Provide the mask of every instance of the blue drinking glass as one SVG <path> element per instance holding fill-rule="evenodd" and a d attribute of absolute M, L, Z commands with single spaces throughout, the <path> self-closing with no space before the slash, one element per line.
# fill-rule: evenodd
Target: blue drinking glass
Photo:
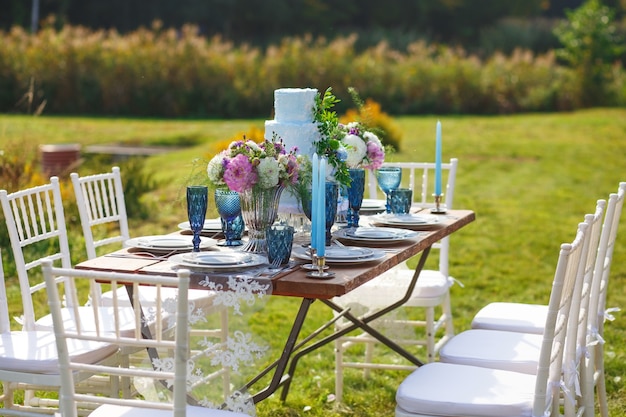
<path fill-rule="evenodd" d="M 352 168 L 348 170 L 351 180 L 350 186 L 348 188 L 348 197 L 349 203 L 347 216 L 347 227 L 358 227 L 359 219 L 359 213 L 363 199 L 365 180 L 365 170 L 360 168 Z"/>
<path fill-rule="evenodd" d="M 398 188 L 401 182 L 402 173 L 401 168 L 397 167 L 382 167 L 376 171 L 376 176 L 379 188 L 385 193 L 386 197 L 386 212 L 391 214 L 390 197 L 389 192 Z"/>
<path fill-rule="evenodd" d="M 200 235 L 204 225 L 208 202 L 208 187 L 204 186 L 188 186 L 186 194 L 187 200 L 187 208 L 188 218 L 193 235 L 193 252 L 200 252 Z"/>
<path fill-rule="evenodd" d="M 325 187 L 325 200 L 326 204 L 325 211 L 325 245 L 330 247 L 332 238 L 331 229 L 335 222 L 337 213 L 338 198 L 338 194 L 339 188 L 337 183 L 333 182 L 326 182 Z"/>
<path fill-rule="evenodd" d="M 338 197 L 339 187 L 336 182 L 325 182 L 325 199 L 326 203 L 325 210 L 325 245 L 330 246 L 332 238 L 331 229 L 335 222 L 337 214 Z M 311 208 L 312 202 L 311 198 L 312 194 L 311 189 L 309 192 L 302 196 L 302 203 L 305 216 L 310 220 L 312 216 Z"/>
<path fill-rule="evenodd" d="M 227 190 L 215 190 L 215 201 L 217 209 L 221 219 L 225 240 L 219 243 L 220 246 L 238 246 L 242 245 L 241 239 L 241 235 L 243 231 L 243 218 L 241 218 L 241 209 L 239 192 Z"/>

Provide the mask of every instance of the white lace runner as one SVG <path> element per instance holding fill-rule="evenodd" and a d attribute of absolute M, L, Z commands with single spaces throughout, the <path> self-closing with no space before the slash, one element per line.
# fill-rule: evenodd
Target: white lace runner
<path fill-rule="evenodd" d="M 229 410 L 256 416 L 256 410 L 251 394 L 244 388 L 246 383 L 255 377 L 274 357 L 270 353 L 270 345 L 266 337 L 261 334 L 263 325 L 263 308 L 272 290 L 271 279 L 241 275 L 210 275 L 201 280 L 199 284 L 207 289 L 207 293 L 212 295 L 208 302 L 204 300 L 200 303 L 190 302 L 189 318 L 191 331 L 190 342 L 191 351 L 188 375 L 188 390 L 190 398 L 201 406 Z M 147 398 L 162 399 L 168 396 L 167 388 L 159 387 L 141 380 L 135 380 L 134 385 L 138 392 Z M 172 352 L 159 352 L 158 358 L 152 361 L 152 366 L 158 370 L 170 370 L 173 366 Z M 175 300 L 167 300 L 164 304 L 165 314 L 173 312 L 175 308 Z M 154 317 L 157 312 L 145 309 L 146 318 Z M 164 386 L 171 385 L 172 381 L 165 381 Z M 258 390 L 265 386 L 259 383 Z"/>

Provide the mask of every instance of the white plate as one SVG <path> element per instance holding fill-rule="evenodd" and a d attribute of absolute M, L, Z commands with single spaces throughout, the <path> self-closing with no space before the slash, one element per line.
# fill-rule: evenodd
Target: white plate
<path fill-rule="evenodd" d="M 335 246 L 326 248 L 325 253 L 326 259 L 359 259 L 368 258 L 372 256 L 372 250 L 368 248 L 350 247 L 338 247 Z"/>
<path fill-rule="evenodd" d="M 125 246 L 154 251 L 176 251 L 189 250 L 193 249 L 192 236 L 184 235 L 156 235 L 154 236 L 146 236 L 128 239 L 125 243 Z M 203 249 L 216 245 L 217 241 L 206 237 L 201 237 L 200 248 Z"/>
<path fill-rule="evenodd" d="M 203 226 L 203 232 L 217 232 L 222 231 L 221 222 L 219 218 L 215 219 L 206 219 Z M 189 221 L 178 224 L 178 228 L 184 230 L 191 230 Z"/>
<path fill-rule="evenodd" d="M 371 256 L 364 258 L 326 258 L 326 263 L 331 264 L 341 264 L 345 265 L 356 264 L 380 260 L 386 256 L 386 254 L 384 251 L 376 249 L 368 249 L 371 250 Z M 311 260 L 310 254 L 306 248 L 294 246 L 292 252 L 292 256 L 299 259 L 309 261 Z"/>
<path fill-rule="evenodd" d="M 256 266 L 267 263 L 267 258 L 261 255 L 236 252 L 215 252 L 210 254 L 202 253 L 197 253 L 197 258 L 193 259 L 193 253 L 186 253 L 174 255 L 169 258 L 170 261 L 180 266 L 195 268 L 220 269 L 236 269 Z"/>
<path fill-rule="evenodd" d="M 335 237 L 358 241 L 374 243 L 394 243 L 402 241 L 406 239 L 412 238 L 418 235 L 419 233 L 403 229 L 384 227 L 361 227 L 355 228 L 341 229 L 334 233 Z"/>
<path fill-rule="evenodd" d="M 361 209 L 367 210 L 384 209 L 386 208 L 386 201 L 384 200 L 370 199 L 363 199 L 361 206 Z"/>
<path fill-rule="evenodd" d="M 376 223 L 391 225 L 422 226 L 425 226 L 438 224 L 439 220 L 436 216 L 432 216 L 409 213 L 410 214 L 385 214 L 374 216 L 372 216 L 372 220 Z"/>

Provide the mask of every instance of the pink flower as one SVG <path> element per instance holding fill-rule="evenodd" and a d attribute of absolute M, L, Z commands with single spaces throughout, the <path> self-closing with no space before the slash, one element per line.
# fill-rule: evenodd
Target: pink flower
<path fill-rule="evenodd" d="M 369 164 L 365 165 L 364 168 L 369 169 L 377 169 L 381 167 L 384 161 L 385 156 L 384 149 L 375 142 L 373 141 L 367 141 L 367 159 L 369 160 Z"/>
<path fill-rule="evenodd" d="M 225 182 L 232 191 L 243 192 L 250 189 L 257 181 L 257 175 L 252 165 L 246 156 L 242 154 L 239 154 L 231 159 L 225 169 L 223 177 Z"/>

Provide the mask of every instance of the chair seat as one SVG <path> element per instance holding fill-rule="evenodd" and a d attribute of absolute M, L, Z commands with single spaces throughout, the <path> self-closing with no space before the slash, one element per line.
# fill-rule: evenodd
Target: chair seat
<path fill-rule="evenodd" d="M 536 374 L 543 335 L 513 332 L 476 329 L 465 331 L 455 336 L 442 347 L 439 353 L 441 362 L 469 365 L 520 372 L 532 375 Z"/>
<path fill-rule="evenodd" d="M 382 308 L 401 298 L 414 274 L 414 270 L 404 269 L 393 269 L 370 281 L 340 298 L 340 305 L 356 304 L 366 306 L 373 310 Z M 435 270 L 422 270 L 410 299 L 405 306 L 424 306 L 424 302 L 428 304 L 434 302 L 436 306 L 441 298 L 446 296 L 452 281 Z"/>
<path fill-rule="evenodd" d="M 433 416 L 448 416 L 515 417 L 532 416 L 532 411 L 536 376 L 527 374 L 470 366 L 435 362 L 421 366 L 406 378 L 400 385 L 396 394 L 396 416 L 428 415 Z"/>
<path fill-rule="evenodd" d="M 168 410 L 161 410 L 145 408 L 111 405 L 107 404 L 99 407 L 88 415 L 91 417 L 172 417 L 172 411 Z M 208 408 L 195 406 L 187 406 L 186 417 L 250 417 L 246 414 L 238 413 L 227 411 Z"/>
<path fill-rule="evenodd" d="M 42 374 L 59 374 L 59 364 L 54 333 L 50 331 L 12 331 L 14 332 L 0 334 L 0 369 L 6 371 Z M 118 350 L 117 346 L 106 343 L 72 340 L 68 347 L 70 357 L 78 362 L 91 363 L 96 363 L 112 355 Z"/>
<path fill-rule="evenodd" d="M 201 308 L 205 309 L 214 306 L 216 292 L 207 290 L 197 289 L 195 290 L 189 290 L 189 302 L 194 304 L 194 308 Z M 157 296 L 155 287 L 143 286 L 139 288 L 140 294 L 140 300 L 142 307 L 151 307 L 155 305 Z M 130 306 L 128 295 L 125 287 L 117 288 L 118 298 L 118 303 L 122 303 L 122 305 Z M 112 306 L 113 302 L 113 295 L 111 291 L 107 291 L 102 294 L 100 300 L 102 306 Z M 176 290 L 171 288 L 163 288 L 161 291 L 161 298 L 165 299 L 170 298 L 174 299 L 176 296 Z"/>
<path fill-rule="evenodd" d="M 99 320 L 99 329 L 103 332 L 111 332 L 115 330 L 114 319 L 116 313 L 121 322 L 120 328 L 122 332 L 122 336 L 133 336 L 136 326 L 135 319 L 135 315 L 131 307 L 119 307 L 115 313 L 112 306 L 98 308 Z M 82 323 L 85 328 L 95 330 L 96 328 L 96 316 L 95 318 L 93 307 L 89 306 L 82 306 L 78 308 Z M 49 314 L 37 320 L 36 325 L 36 330 L 50 331 L 53 329 L 52 316 Z M 68 329 L 74 328 L 76 321 L 74 318 L 74 309 L 64 308 L 62 311 L 63 320 Z M 147 321 L 152 325 L 154 322 L 154 314 L 148 307 L 144 311 Z M 163 325 L 167 324 L 168 313 L 164 313 L 162 317 L 165 321 Z"/>
<path fill-rule="evenodd" d="M 547 305 L 532 304 L 505 302 L 495 302 L 489 304 L 484 307 L 474 316 L 471 326 L 474 329 L 497 330 L 503 330 L 526 333 L 543 334 L 548 310 Z"/>

